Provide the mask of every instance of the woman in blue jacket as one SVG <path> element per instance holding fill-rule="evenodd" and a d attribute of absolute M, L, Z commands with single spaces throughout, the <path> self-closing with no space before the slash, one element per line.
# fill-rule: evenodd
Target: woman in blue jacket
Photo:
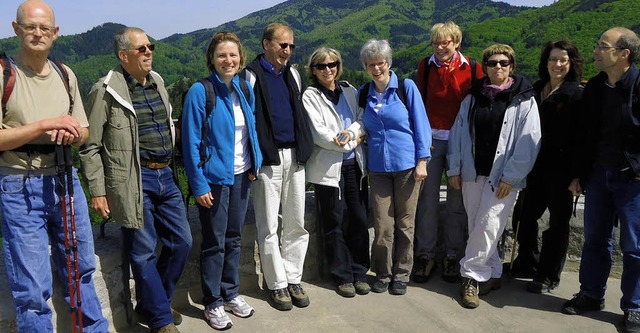
<path fill-rule="evenodd" d="M 416 207 L 420 187 L 427 174 L 427 161 L 431 156 L 431 131 L 422 99 L 415 83 L 408 79 L 400 81 L 394 72 L 390 70 L 392 62 L 392 51 L 388 41 L 371 39 L 363 47 L 359 56 L 372 81 L 359 89 L 367 91 L 363 120 L 367 135 L 368 150 L 367 157 L 371 188 L 375 237 L 372 249 L 372 263 L 377 279 L 371 288 L 373 292 L 381 293 L 387 291 L 395 295 L 402 295 L 406 293 L 406 289 L 413 263 L 413 245 Z"/>
<path fill-rule="evenodd" d="M 212 74 L 207 78 L 213 85 L 215 96 L 214 110 L 207 116 L 206 109 L 206 90 L 203 82 L 195 83 L 189 90 L 184 101 L 182 134 L 185 167 L 190 187 L 197 202 L 202 229 L 201 262 L 201 282 L 203 291 L 204 315 L 209 325 L 215 329 L 231 328 L 232 323 L 225 310 L 244 318 L 251 316 L 255 311 L 239 294 L 239 268 L 241 236 L 248 204 L 250 181 L 254 181 L 261 165 L 262 158 L 257 140 L 254 113 L 255 108 L 253 90 L 241 87 L 249 85 L 237 74 L 245 65 L 245 55 L 239 39 L 234 33 L 222 32 L 215 35 L 210 43 L 206 54 L 208 67 Z M 203 140 L 203 130 L 207 135 Z M 205 131 L 205 121 L 208 127 Z M 204 149 L 201 154 L 201 144 Z"/>

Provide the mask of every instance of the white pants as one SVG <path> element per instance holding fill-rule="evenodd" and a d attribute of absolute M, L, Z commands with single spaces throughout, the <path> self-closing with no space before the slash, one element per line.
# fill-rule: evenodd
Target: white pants
<path fill-rule="evenodd" d="M 303 272 L 303 267 L 309 239 L 309 235 L 304 226 L 305 190 L 305 171 L 304 166 L 298 165 L 295 158 L 295 149 L 279 149 L 281 164 L 276 166 L 263 166 L 257 180 L 252 185 L 253 198 L 261 265 L 267 287 L 271 290 L 285 288 L 290 284 L 300 284 Z M 279 222 L 278 215 L 280 206 L 282 206 L 282 222 L 281 237 L 278 236 L 278 228 Z"/>
<path fill-rule="evenodd" d="M 496 196 L 497 187 L 487 183 L 487 177 L 479 176 L 475 182 L 462 182 L 462 192 L 464 204 L 468 217 L 468 224 L 469 236 L 464 257 L 460 262 L 461 267 L 460 272 L 463 277 L 471 278 L 479 282 L 483 282 L 493 278 L 499 278 L 502 274 L 502 264 L 497 249 L 498 241 L 502 234 L 508 221 L 509 215 L 515 204 L 517 196 L 517 191 L 512 191 L 505 197 L 499 200 Z"/>

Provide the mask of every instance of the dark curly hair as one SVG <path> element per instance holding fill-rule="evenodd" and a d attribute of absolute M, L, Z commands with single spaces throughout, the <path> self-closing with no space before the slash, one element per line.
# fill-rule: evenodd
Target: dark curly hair
<path fill-rule="evenodd" d="M 546 43 L 541 53 L 538 69 L 538 74 L 541 80 L 546 82 L 550 80 L 550 76 L 547 67 L 551 51 L 555 48 L 566 51 L 570 60 L 570 67 L 565 79 L 567 81 L 581 81 L 584 69 L 584 61 L 576 45 L 571 40 L 561 40 L 559 41 L 550 41 Z"/>

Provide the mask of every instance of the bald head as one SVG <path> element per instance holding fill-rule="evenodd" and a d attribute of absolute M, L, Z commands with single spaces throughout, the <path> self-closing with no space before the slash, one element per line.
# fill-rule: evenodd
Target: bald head
<path fill-rule="evenodd" d="M 50 16 L 51 21 L 50 24 L 51 26 L 55 26 L 55 16 L 52 8 L 48 4 L 43 1 L 39 0 L 26 0 L 18 7 L 16 15 L 16 22 L 20 23 L 24 21 L 27 16 L 34 12 L 39 12 L 48 16 Z"/>

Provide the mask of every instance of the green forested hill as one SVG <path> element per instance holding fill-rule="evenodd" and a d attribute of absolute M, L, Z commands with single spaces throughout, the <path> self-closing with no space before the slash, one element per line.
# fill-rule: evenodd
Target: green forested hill
<path fill-rule="evenodd" d="M 462 52 L 479 59 L 483 48 L 497 42 L 511 44 L 517 52 L 517 71 L 535 80 L 541 46 L 547 41 L 568 38 L 575 40 L 587 61 L 587 78 L 595 74 L 591 52 L 598 37 L 607 28 L 618 25 L 640 32 L 640 0 L 559 0 L 552 5 L 540 8 L 518 7 L 488 0 L 290 0 L 269 9 L 256 12 L 245 17 L 210 29 L 204 29 L 185 34 L 178 34 L 156 41 L 157 47 L 154 53 L 154 67 L 174 89 L 170 92 L 176 97 L 174 105 L 180 111 L 180 104 L 177 99 L 193 80 L 206 75 L 204 52 L 211 36 L 217 31 L 235 31 L 247 49 L 248 61 L 261 51 L 260 38 L 263 27 L 271 22 L 282 21 L 291 25 L 295 32 L 296 51 L 291 62 L 304 65 L 313 49 L 323 45 L 333 47 L 341 51 L 346 65 L 345 78 L 357 85 L 367 80 L 358 57 L 360 46 L 369 38 L 389 39 L 395 52 L 393 66 L 399 75 L 413 78 L 418 60 L 430 54 L 429 29 L 435 23 L 452 19 L 464 29 Z M 112 36 L 124 26 L 113 23 L 105 23 L 85 33 L 60 37 L 52 53 L 53 58 L 62 60 L 73 68 L 79 78 L 83 93 L 87 93 L 92 83 L 117 63 L 112 50 Z M 17 46 L 16 38 L 0 39 L 0 49 L 12 54 Z"/>

